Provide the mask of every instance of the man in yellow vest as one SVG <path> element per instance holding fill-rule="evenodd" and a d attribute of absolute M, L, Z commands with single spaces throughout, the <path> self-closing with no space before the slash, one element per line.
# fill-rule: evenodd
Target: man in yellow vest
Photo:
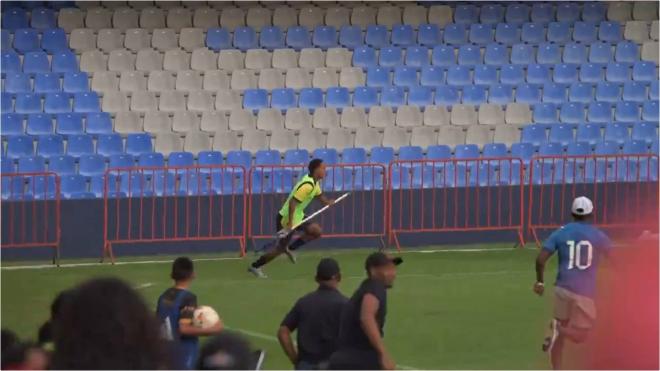
<path fill-rule="evenodd" d="M 249 266 L 248 271 L 258 277 L 263 278 L 267 277 L 260 268 L 284 252 L 292 262 L 296 262 L 294 251 L 308 242 L 320 238 L 321 234 L 321 228 L 319 224 L 310 222 L 301 223 L 304 218 L 304 210 L 310 204 L 312 200 L 317 199 L 325 205 L 331 205 L 335 200 L 328 199 L 322 194 L 320 181 L 325 177 L 326 171 L 325 165 L 321 159 L 313 159 L 308 165 L 308 173 L 301 178 L 294 187 L 276 217 L 276 232 L 283 228 L 293 231 L 279 241 L 275 248 L 267 252 Z"/>

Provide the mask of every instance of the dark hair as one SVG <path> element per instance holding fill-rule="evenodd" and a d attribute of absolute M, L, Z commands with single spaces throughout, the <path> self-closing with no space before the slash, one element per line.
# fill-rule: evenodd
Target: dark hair
<path fill-rule="evenodd" d="M 186 280 L 191 278 L 194 272 L 194 268 L 193 263 L 191 259 L 187 257 L 178 257 L 173 263 L 172 267 L 171 278 L 176 281 Z"/>
<path fill-rule="evenodd" d="M 309 174 L 312 175 L 317 168 L 323 163 L 323 160 L 318 158 L 315 158 L 309 162 L 308 167 Z"/>
<path fill-rule="evenodd" d="M 243 370 L 254 369 L 253 365 L 255 361 L 248 342 L 240 336 L 230 332 L 225 331 L 220 334 L 208 340 L 202 348 L 199 355 L 197 369 L 200 370 Z"/>
<path fill-rule="evenodd" d="M 164 369 L 172 365 L 167 344 L 161 336 L 159 323 L 154 314 L 147 306 L 139 295 L 127 284 L 117 278 L 101 278 L 84 282 L 73 291 L 70 297 L 62 303 L 60 312 L 52 327 L 55 351 L 52 359 L 51 368 L 56 369 Z"/>

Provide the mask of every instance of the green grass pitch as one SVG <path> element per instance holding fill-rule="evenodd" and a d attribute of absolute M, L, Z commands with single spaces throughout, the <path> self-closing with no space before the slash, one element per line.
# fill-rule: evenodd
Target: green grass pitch
<path fill-rule="evenodd" d="M 385 341 L 400 368 L 487 369 L 536 369 L 549 367 L 547 358 L 539 349 L 550 314 L 551 294 L 540 298 L 532 294 L 535 249 L 510 249 L 511 244 L 470 246 L 474 251 L 443 251 L 413 250 L 402 253 L 405 263 L 399 267 L 397 280 L 388 295 L 388 314 L 385 329 Z M 191 289 L 197 294 L 199 303 L 212 306 L 219 312 L 228 328 L 243 332 L 254 345 L 267 351 L 265 367 L 269 369 L 291 369 L 275 338 L 279 323 L 297 298 L 315 288 L 313 277 L 316 263 L 322 256 L 333 256 L 340 262 L 343 278 L 339 289 L 349 297 L 365 275 L 363 267 L 364 258 L 371 250 L 309 250 L 300 253 L 298 263 L 293 265 L 283 256 L 265 268 L 270 279 L 260 280 L 247 273 L 246 268 L 253 256 L 236 260 L 234 255 L 214 256 L 228 259 L 198 260 L 196 264 L 197 278 Z M 35 338 L 38 327 L 47 317 L 50 303 L 57 292 L 88 278 L 113 275 L 128 281 L 141 292 L 148 303 L 155 308 L 156 299 L 171 283 L 168 277 L 170 267 L 168 263 L 97 265 L 41 269 L 9 269 L 13 264 L 3 263 L 1 290 L 2 327 L 11 328 L 25 338 Z M 546 273 L 547 282 L 552 282 L 556 270 L 554 258 Z M 118 262 L 131 261 L 119 256 Z M 162 260 L 163 256 L 143 259 Z"/>

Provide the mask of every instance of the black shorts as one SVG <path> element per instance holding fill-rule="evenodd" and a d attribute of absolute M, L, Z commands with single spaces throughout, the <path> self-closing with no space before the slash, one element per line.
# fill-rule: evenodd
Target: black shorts
<path fill-rule="evenodd" d="M 382 369 L 378 354 L 372 351 L 353 350 L 345 349 L 343 350 L 339 350 L 332 354 L 329 361 L 328 369 L 333 370 L 377 370 Z"/>
<path fill-rule="evenodd" d="M 281 214 L 277 213 L 276 220 L 276 227 L 275 231 L 278 232 L 283 228 L 282 223 L 283 216 Z M 310 222 L 304 222 L 295 228 L 296 232 L 300 231 L 304 231 L 310 224 Z"/>

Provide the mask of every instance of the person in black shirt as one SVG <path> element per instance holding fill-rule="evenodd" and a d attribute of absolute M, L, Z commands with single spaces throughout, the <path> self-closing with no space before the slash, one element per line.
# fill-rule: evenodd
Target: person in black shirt
<path fill-rule="evenodd" d="M 278 334 L 278 338 L 283 349 L 296 368 L 308 370 L 321 368 L 325 366 L 330 355 L 335 351 L 343 305 L 347 302 L 347 298 L 338 291 L 337 287 L 341 279 L 339 264 L 333 258 L 323 258 L 317 266 L 316 280 L 319 284 L 318 289 L 300 298 L 282 322 Z M 297 331 L 298 350 L 296 350 L 291 339 L 291 332 Z"/>
<path fill-rule="evenodd" d="M 364 280 L 345 306 L 342 314 L 338 346 L 338 350 L 331 356 L 329 365 L 330 369 L 382 369 L 391 370 L 395 369 L 396 364 L 387 351 L 382 338 L 384 334 L 383 329 L 386 315 L 387 295 L 386 290 L 392 287 L 396 274 L 396 266 L 404 262 L 400 257 L 395 258 L 381 252 L 375 252 L 368 256 L 365 263 L 368 278 Z"/>

